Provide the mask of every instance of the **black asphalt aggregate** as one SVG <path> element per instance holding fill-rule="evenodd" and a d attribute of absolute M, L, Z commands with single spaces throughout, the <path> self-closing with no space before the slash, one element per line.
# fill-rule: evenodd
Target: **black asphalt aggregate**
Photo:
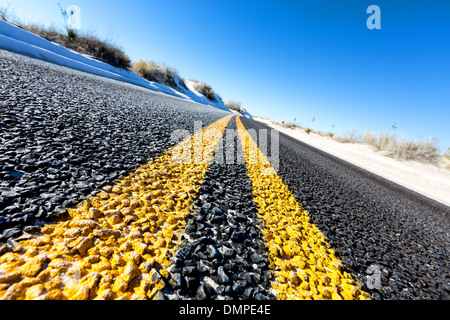
<path fill-rule="evenodd" d="M 278 173 L 298 201 L 308 212 L 312 220 L 326 237 L 348 270 L 356 276 L 366 291 L 375 299 L 450 299 L 450 269 L 449 260 L 450 226 L 450 208 L 393 183 L 281 133 L 279 133 L 279 164 Z M 241 119 L 247 129 L 254 129 L 258 135 L 260 129 L 266 129 L 268 134 L 267 157 L 271 156 L 271 143 L 270 127 L 248 119 Z M 378 274 L 380 282 L 375 281 Z"/>
<path fill-rule="evenodd" d="M 96 76 L 0 50 L 0 198 L 0 241 L 5 242 L 10 238 L 20 236 L 24 230 L 30 230 L 32 225 L 40 225 L 61 218 L 65 213 L 65 209 L 77 205 L 86 195 L 94 193 L 144 163 L 154 158 L 179 141 L 171 139 L 173 131 L 180 129 L 187 130 L 191 135 L 196 127 L 194 121 L 200 121 L 204 127 L 229 114 L 219 109 L 160 94 L 132 85 Z"/>
<path fill-rule="evenodd" d="M 157 93 L 131 85 L 91 75 L 0 50 L 0 250 L 6 250 L 10 240 L 40 225 L 63 218 L 66 208 L 74 206 L 86 197 L 159 155 L 177 142 L 171 139 L 171 134 L 179 128 L 194 133 L 194 121 L 202 121 L 203 128 L 230 113 L 221 110 Z M 298 201 L 309 213 L 313 221 L 324 234 L 349 272 L 353 273 L 374 299 L 450 299 L 449 273 L 450 208 L 440 204 L 284 135 L 280 133 L 278 173 Z M 178 257 L 185 260 L 173 270 L 172 279 L 184 278 L 167 294 L 181 298 L 271 298 L 267 290 L 267 263 L 259 229 L 251 230 L 251 223 L 257 223 L 254 204 L 251 200 L 251 184 L 245 178 L 245 166 L 213 164 L 208 171 L 209 182 L 202 188 L 192 214 L 187 221 L 188 240 L 186 254 Z M 236 230 L 227 228 L 219 211 L 212 215 L 211 210 L 216 207 L 225 214 L 227 222 L 237 221 Z M 247 129 L 271 129 L 255 121 L 242 119 Z M 184 277 L 191 271 L 197 272 L 197 281 Z M 242 263 L 226 266 L 229 258 Z M 215 235 L 213 245 L 205 235 Z M 248 246 L 246 252 L 234 241 Z M 242 228 L 247 232 L 244 237 L 238 237 Z M 198 269 L 185 269 L 190 263 Z M 220 272 L 217 264 L 225 263 Z M 238 215 L 240 211 L 245 213 L 245 219 Z M 220 285 L 211 287 L 211 280 Z M 220 237 L 229 240 L 220 242 Z"/>
<path fill-rule="evenodd" d="M 239 163 L 237 158 L 242 152 L 236 132 L 236 122 L 235 117 L 228 124 L 227 131 L 223 136 L 228 136 L 232 139 L 223 139 L 207 172 L 205 180 L 197 195 L 197 199 L 189 216 L 186 220 L 186 234 L 174 261 L 174 265 L 170 268 L 172 279 L 181 279 L 177 281 L 169 281 L 165 291 L 169 299 L 189 299 L 202 300 L 206 299 L 227 300 L 244 300 L 251 299 L 264 300 L 275 299 L 274 294 L 269 291 L 270 287 L 271 272 L 269 268 L 268 251 L 263 237 L 255 203 L 253 199 L 251 182 L 247 175 L 245 164 Z M 233 158 L 226 156 L 229 147 L 233 149 Z"/>

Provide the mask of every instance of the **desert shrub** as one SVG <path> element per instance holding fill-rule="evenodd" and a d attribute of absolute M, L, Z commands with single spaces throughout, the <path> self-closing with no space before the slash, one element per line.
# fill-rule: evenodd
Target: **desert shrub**
<path fill-rule="evenodd" d="M 195 86 L 195 88 L 196 90 L 203 95 L 209 100 L 212 102 L 216 102 L 216 99 L 215 94 L 211 86 L 203 82 L 200 83 Z"/>
<path fill-rule="evenodd" d="M 334 139 L 340 142 L 347 143 L 351 142 L 352 143 L 356 142 L 363 143 L 373 146 L 379 151 L 383 151 L 386 155 L 399 160 L 413 160 L 428 163 L 437 164 L 442 155 L 439 154 L 438 149 L 434 140 L 422 140 L 410 141 L 405 138 L 398 138 L 396 135 L 388 133 L 377 136 L 370 132 L 364 133 L 361 138 L 357 136 L 355 130 L 347 132 L 340 136 L 335 136 Z M 450 153 L 449 155 L 448 154 L 450 160 Z"/>
<path fill-rule="evenodd" d="M 419 161 L 424 162 L 436 163 L 439 157 L 438 150 L 434 141 L 426 141 L 422 140 L 414 141 L 408 141 L 405 139 L 401 139 L 393 145 L 388 146 L 387 151 L 390 155 L 398 159 L 405 160 L 415 160 Z"/>
<path fill-rule="evenodd" d="M 100 40 L 97 36 L 93 35 L 77 33 L 76 31 L 70 30 L 66 33 L 53 26 L 49 27 L 35 24 L 18 24 L 18 26 L 30 32 L 45 38 L 46 40 L 54 42 L 74 51 L 91 56 L 96 59 L 116 67 L 122 68 L 127 70 L 131 70 L 131 59 L 124 53 L 122 49 L 108 41 Z"/>
<path fill-rule="evenodd" d="M 226 107 L 232 110 L 234 110 L 240 112 L 241 108 L 241 103 L 233 100 L 228 100 L 226 103 Z"/>
<path fill-rule="evenodd" d="M 448 147 L 448 149 L 446 153 L 444 155 L 442 166 L 442 168 L 450 170 L 450 147 Z"/>
<path fill-rule="evenodd" d="M 344 143 L 352 143 L 359 142 L 360 140 L 356 133 L 356 129 L 352 129 L 354 130 L 344 132 L 342 135 L 334 136 L 333 138 L 338 141 Z"/>
<path fill-rule="evenodd" d="M 132 70 L 139 75 L 144 78 L 148 80 L 153 81 L 167 85 L 173 88 L 178 89 L 177 81 L 176 83 L 175 78 L 177 76 L 179 80 L 178 83 L 185 88 L 187 88 L 183 80 L 178 76 L 177 72 L 174 68 L 168 67 L 163 64 L 157 64 L 152 61 L 145 61 L 141 60 L 133 64 Z"/>
<path fill-rule="evenodd" d="M 373 139 L 372 144 L 373 146 L 379 150 L 384 150 L 390 148 L 394 146 L 396 142 L 396 137 L 392 134 L 383 134 Z"/>
<path fill-rule="evenodd" d="M 387 155 L 400 160 L 416 160 L 416 161 L 432 163 L 436 164 L 440 156 L 434 140 L 423 140 L 409 141 L 405 138 L 400 139 L 396 136 L 392 134 L 383 134 L 374 138 L 372 145 L 379 150 L 385 151 Z"/>
<path fill-rule="evenodd" d="M 107 42 L 99 40 L 98 38 L 92 36 L 88 37 L 78 35 L 73 40 L 69 42 L 69 46 L 76 50 L 92 55 L 94 58 L 112 65 L 118 67 L 125 69 L 130 70 L 132 66 L 130 58 L 119 48 Z M 69 35 L 69 39 L 71 39 Z"/>
<path fill-rule="evenodd" d="M 362 136 L 362 142 L 366 144 L 373 145 L 374 141 L 375 141 L 375 137 L 374 133 L 370 132 L 365 132 Z"/>
<path fill-rule="evenodd" d="M 291 129 L 296 129 L 294 128 L 300 127 L 294 123 L 287 122 L 289 123 L 283 123 L 282 126 L 283 127 Z"/>
<path fill-rule="evenodd" d="M 237 111 L 238 112 L 242 114 L 244 114 L 245 113 L 245 109 L 242 108 L 242 104 L 239 102 L 232 100 L 228 100 L 225 105 L 228 109 Z"/>
<path fill-rule="evenodd" d="M 331 139 L 334 135 L 334 133 L 330 132 L 328 132 L 328 135 Z"/>
<path fill-rule="evenodd" d="M 444 155 L 446 158 L 450 160 L 450 146 L 447 151 Z"/>
<path fill-rule="evenodd" d="M 308 135 L 309 134 L 312 132 L 314 132 L 312 129 L 308 128 L 306 128 L 305 131 Z"/>

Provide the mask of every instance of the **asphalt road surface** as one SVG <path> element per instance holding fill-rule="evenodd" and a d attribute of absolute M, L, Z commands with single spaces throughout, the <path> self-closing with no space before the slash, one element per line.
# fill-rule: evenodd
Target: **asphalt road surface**
<path fill-rule="evenodd" d="M 308 212 L 314 222 L 325 235 L 344 263 L 360 280 L 364 284 L 370 283 L 375 265 L 379 267 L 381 278 L 381 286 L 372 290 L 366 288 L 377 299 L 449 299 L 449 254 L 448 250 L 450 219 L 450 208 L 393 183 L 285 135 L 280 133 L 280 155 L 279 174 L 295 196 Z M 243 119 L 244 124 L 249 128 L 269 128 L 262 124 Z"/>
<path fill-rule="evenodd" d="M 201 120 L 202 129 L 214 123 L 220 130 L 237 128 L 236 116 L 226 123 L 216 122 L 230 113 L 210 107 L 157 93 L 128 84 L 102 78 L 0 50 L 0 237 L 2 262 L 15 261 L 10 267 L 18 268 L 32 260 L 25 244 L 18 247 L 19 239 L 26 240 L 47 227 L 69 219 L 67 209 L 74 208 L 88 196 L 103 198 L 102 188 L 113 185 L 145 164 L 150 163 L 149 170 L 170 171 L 158 157 L 178 143 L 172 136 L 174 130 L 181 129 L 193 134 Z M 83 296 L 82 290 L 57 292 L 49 286 L 28 290 L 24 283 L 52 268 L 51 254 L 38 261 L 35 275 L 25 271 L 9 277 L 0 274 L 0 295 L 5 299 L 54 297 L 114 298 L 123 293 L 128 298 L 142 297 L 164 299 L 277 299 L 293 293 L 287 289 L 282 296 L 271 285 L 274 281 L 287 288 L 283 279 L 274 277 L 273 249 L 264 230 L 268 230 L 268 222 L 261 219 L 261 206 L 255 197 L 256 180 L 249 179 L 249 167 L 237 160 L 241 152 L 237 134 L 223 150 L 234 148 L 232 164 L 213 163 L 206 167 L 185 168 L 185 172 L 177 171 L 173 183 L 193 191 L 191 202 L 179 199 L 177 210 L 187 212 L 179 217 L 185 226 L 179 238 L 165 229 L 166 223 L 142 227 L 149 221 L 138 216 L 125 219 L 126 214 L 117 215 L 118 222 L 108 222 L 118 230 L 121 219 L 138 230 L 128 236 L 147 249 L 125 249 L 119 238 L 109 251 L 126 252 L 117 256 L 94 248 L 102 248 L 100 230 L 91 230 L 95 236 L 88 236 L 89 228 L 79 231 L 78 237 L 94 240 L 92 244 L 67 252 L 81 259 L 99 252 L 98 259 L 125 260 L 112 262 L 111 286 L 107 285 L 106 269 L 97 267 L 98 261 L 89 261 L 100 271 L 93 279 L 89 267 L 84 271 L 93 284 Z M 274 167 L 280 179 L 294 197 L 297 207 L 303 208 L 324 237 L 320 242 L 327 243 L 342 263 L 342 271 L 357 280 L 361 291 L 373 299 L 446 299 L 450 297 L 448 247 L 450 237 L 449 208 L 284 135 L 279 135 L 279 165 Z M 346 297 L 344 293 L 334 295 L 325 288 L 331 282 L 292 277 L 292 267 L 286 277 L 295 287 L 310 281 L 302 290 L 313 292 L 313 297 Z M 171 235 L 165 246 L 174 256 L 167 260 L 159 249 L 150 249 L 157 241 L 135 239 L 154 227 L 161 227 L 165 236 Z M 263 143 L 258 145 L 270 160 L 271 128 L 252 120 L 240 117 L 246 129 L 260 134 L 268 132 L 268 154 Z M 124 204 L 123 194 L 114 191 L 120 202 L 110 196 L 110 201 Z M 163 214 L 174 228 L 181 224 Z M 150 285 L 144 285 L 145 274 L 150 274 Z M 16 257 L 21 251 L 25 252 L 23 261 Z M 45 250 L 52 252 L 52 245 L 47 244 Z M 108 229 L 114 239 L 119 234 Z M 56 240 L 58 227 L 52 230 Z M 131 291 L 132 287 L 139 287 L 141 291 Z M 212 146 L 217 141 L 203 142 Z M 355 297 L 362 296 L 349 289 Z M 143 179 L 142 186 L 151 184 Z M 279 190 L 269 189 L 275 195 Z M 163 177 L 159 182 L 171 180 Z M 152 263 L 147 260 L 153 254 Z"/>

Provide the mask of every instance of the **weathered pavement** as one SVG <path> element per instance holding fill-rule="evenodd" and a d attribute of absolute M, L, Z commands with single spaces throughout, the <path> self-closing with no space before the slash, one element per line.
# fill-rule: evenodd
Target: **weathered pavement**
<path fill-rule="evenodd" d="M 258 123 L 245 119 L 216 122 L 229 114 L 216 109 L 150 92 L 139 88 L 0 51 L 0 129 L 1 133 L 0 166 L 1 190 L 0 239 L 3 243 L 0 264 L 10 271 L 0 274 L 0 291 L 4 298 L 75 299 L 142 299 L 152 298 L 187 299 L 364 298 L 366 293 L 373 299 L 448 299 L 449 295 L 449 209 L 285 136 L 280 136 L 280 164 L 274 177 L 265 181 L 248 162 L 228 164 L 211 163 L 179 169 L 163 154 L 178 143 L 170 139 L 173 130 L 182 129 L 194 134 L 195 121 L 202 121 L 203 128 L 214 123 L 219 130 L 236 129 L 240 120 L 247 129 L 269 129 Z M 204 140 L 203 149 L 214 148 L 218 141 Z M 238 155 L 238 141 L 244 136 L 236 135 L 232 146 Z M 281 204 L 274 216 L 269 208 Z M 22 235 L 22 241 L 12 241 Z"/>
<path fill-rule="evenodd" d="M 449 278 L 450 208 L 436 202 L 336 158 L 280 133 L 279 149 L 280 161 L 278 173 L 295 197 L 298 202 L 302 204 L 315 224 L 324 234 L 348 270 L 355 274 L 365 289 L 376 299 L 449 299 Z M 265 129 L 270 134 L 268 127 L 250 120 L 241 119 L 247 128 L 261 129 Z M 374 270 L 380 277 L 380 286 L 375 283 Z M 378 287 L 371 289 L 367 288 L 367 282 Z"/>

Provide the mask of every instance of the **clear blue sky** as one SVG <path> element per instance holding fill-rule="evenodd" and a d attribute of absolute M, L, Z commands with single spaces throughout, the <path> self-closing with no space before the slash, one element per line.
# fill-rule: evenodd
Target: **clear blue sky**
<path fill-rule="evenodd" d="M 162 62 L 177 69 L 185 79 L 193 78 L 210 84 L 225 100 L 232 99 L 240 101 L 251 114 L 270 118 L 277 121 L 294 121 L 317 130 L 332 131 L 338 134 L 356 128 L 359 133 L 370 131 L 376 133 L 393 132 L 392 125 L 397 124 L 396 134 L 413 139 L 437 139 L 439 148 L 444 152 L 450 145 L 450 2 L 439 0 L 405 0 L 401 1 L 361 0 L 348 1 L 320 0 L 288 1 L 250 0 L 177 0 L 117 1 L 59 0 L 63 8 L 76 3 L 81 9 L 82 29 L 94 31 L 101 38 L 110 38 L 126 52 L 134 62 L 140 59 Z M 63 25 L 63 21 L 56 1 L 0 0 L 0 6 L 10 3 L 10 9 L 25 22 Z M 367 7 L 374 4 L 381 8 L 381 30 L 370 30 L 366 27 Z"/>

